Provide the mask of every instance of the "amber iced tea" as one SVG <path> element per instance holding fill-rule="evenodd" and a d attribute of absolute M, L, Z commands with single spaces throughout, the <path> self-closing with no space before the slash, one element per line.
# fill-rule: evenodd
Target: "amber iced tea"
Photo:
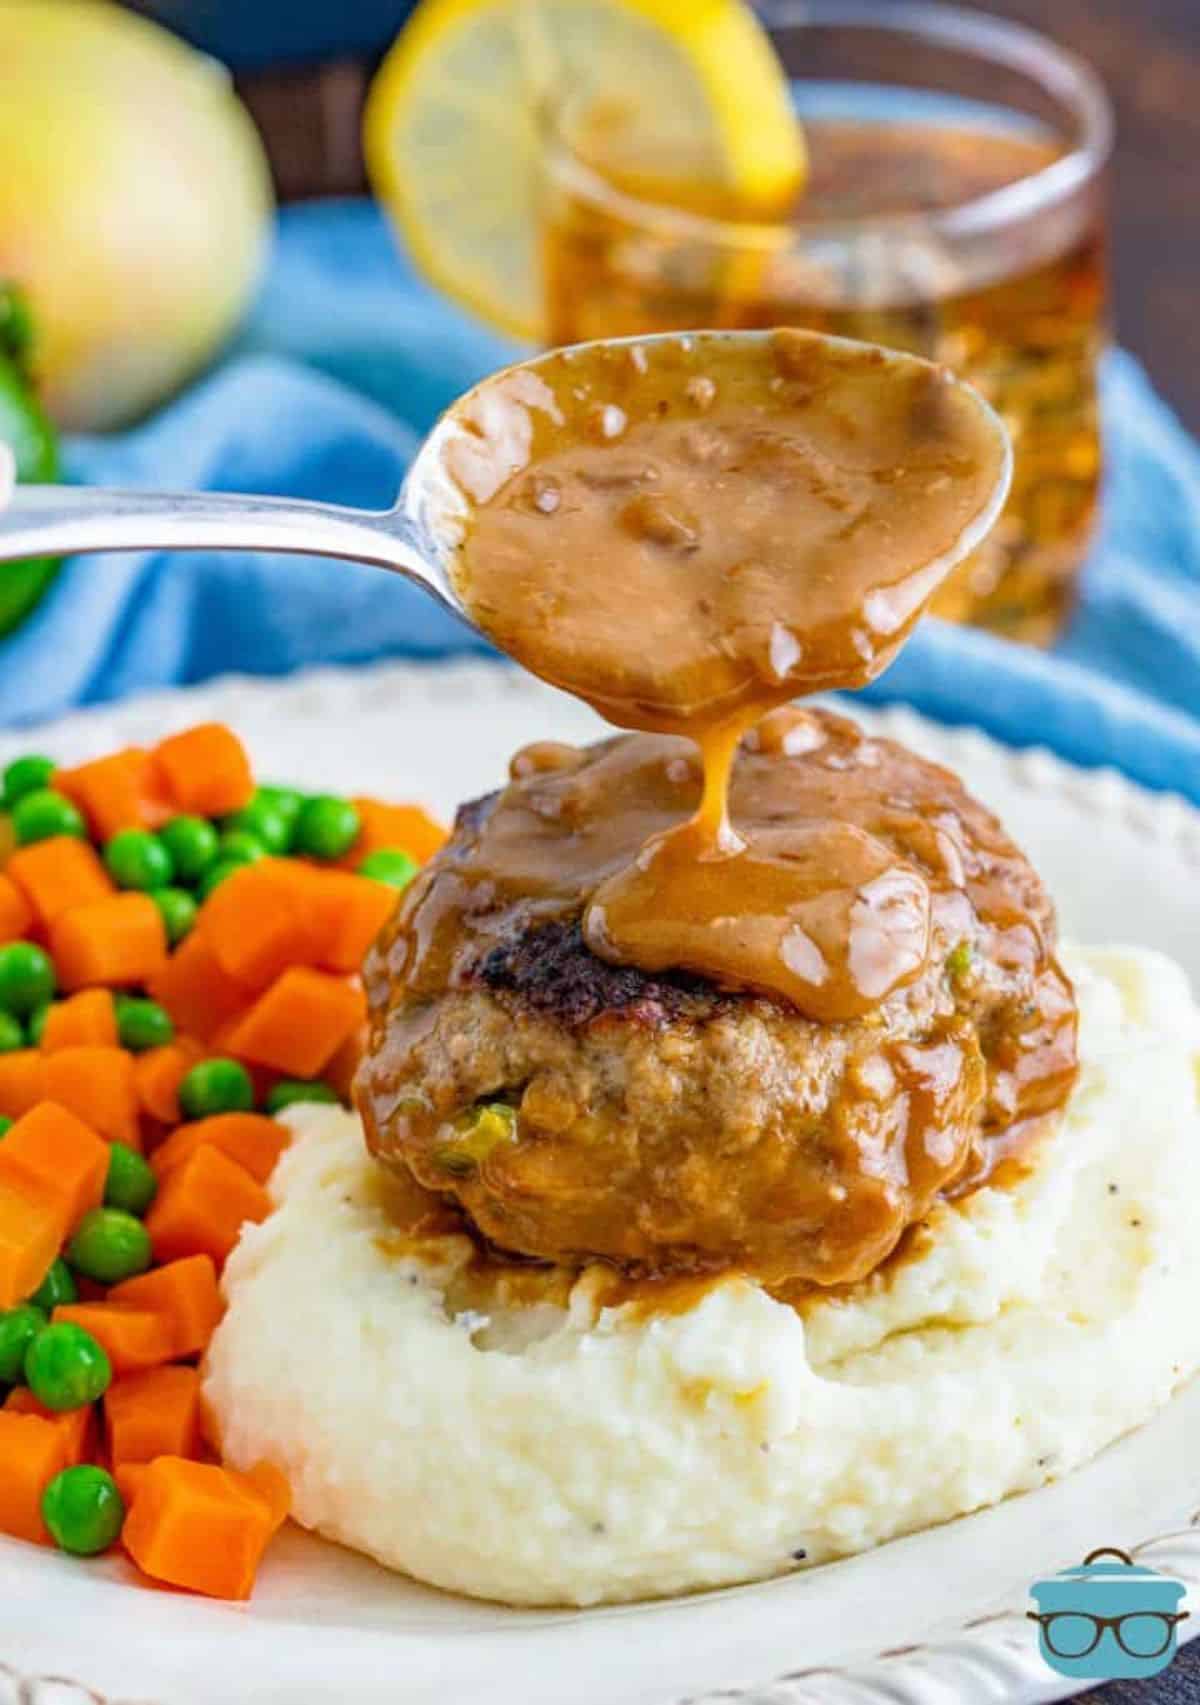
<path fill-rule="evenodd" d="M 1106 331 L 1103 207 L 1097 161 L 1082 160 L 1070 134 L 1039 118 L 980 105 L 912 100 L 917 119 L 847 115 L 857 96 L 843 92 L 837 116 L 803 116 L 810 161 L 809 180 L 795 205 L 766 223 L 743 219 L 695 184 L 671 203 L 607 163 L 594 133 L 569 145 L 563 125 L 548 142 L 543 221 L 543 253 L 549 338 L 554 343 L 681 328 L 796 325 L 874 341 L 945 362 L 970 379 L 999 410 L 1014 437 L 1015 479 L 1005 514 L 984 547 L 956 571 L 940 596 L 939 613 L 1037 643 L 1048 643 L 1064 619 L 1095 519 L 1101 464 L 1095 369 Z"/>

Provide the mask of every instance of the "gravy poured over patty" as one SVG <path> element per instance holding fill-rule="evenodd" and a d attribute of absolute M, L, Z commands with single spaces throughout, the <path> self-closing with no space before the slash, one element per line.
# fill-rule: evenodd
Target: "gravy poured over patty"
<path fill-rule="evenodd" d="M 804 692 L 865 685 L 891 662 L 967 535 L 993 508 L 1005 475 L 1006 447 L 994 421 L 947 371 L 919 362 L 900 367 L 881 350 L 784 330 L 757 345 L 672 339 L 565 351 L 488 389 L 483 434 L 456 444 L 451 469 L 476 505 L 460 555 L 459 588 L 470 611 L 500 646 L 539 675 L 586 699 L 618 726 L 689 736 L 700 744 L 705 781 L 697 808 L 683 823 L 650 823 L 636 836 L 642 747 L 622 747 L 592 805 L 625 855 L 577 874 L 586 887 L 585 941 L 600 957 L 652 971 L 681 967 L 729 985 L 773 991 L 822 1021 L 856 1017 L 922 971 L 928 954 L 930 896 L 924 881 L 865 829 L 830 818 L 798 819 L 748 783 L 738 818 L 728 812 L 730 770 L 740 737 L 770 709 Z"/>
<path fill-rule="evenodd" d="M 746 347 L 683 339 L 563 351 L 486 386 L 446 458 L 471 503 L 456 577 L 466 608 L 506 651 L 632 732 L 585 751 L 544 742 L 518 754 L 503 792 L 463 810 L 451 845 L 417 878 L 367 966 L 373 1037 L 359 1089 L 372 1148 L 460 1212 L 495 1250 L 575 1267 L 597 1258 L 642 1277 L 747 1269 L 775 1285 L 850 1283 L 878 1266 L 937 1196 L 977 1185 L 1063 1102 L 1075 1074 L 1075 1014 L 1071 987 L 1055 962 L 1053 908 L 1029 863 L 954 778 L 886 741 L 864 740 L 846 720 L 784 706 L 800 693 L 867 683 L 892 660 L 949 565 L 984 531 L 1003 495 L 1007 455 L 1000 429 L 970 392 L 937 368 L 791 331 Z"/>

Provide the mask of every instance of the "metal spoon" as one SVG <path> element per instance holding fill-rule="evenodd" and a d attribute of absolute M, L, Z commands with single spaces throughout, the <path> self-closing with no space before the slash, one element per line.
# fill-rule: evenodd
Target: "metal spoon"
<path fill-rule="evenodd" d="M 448 470 L 448 447 L 486 440 L 491 468 L 512 474 L 526 465 L 525 446 L 504 442 L 513 400 L 536 407 L 540 355 L 487 377 L 452 404 L 424 442 L 403 483 L 395 507 L 378 512 L 304 500 L 212 492 L 148 492 L 35 485 L 19 486 L 5 499 L 5 469 L 0 455 L 0 563 L 35 556 L 138 550 L 231 550 L 327 556 L 377 565 L 404 575 L 475 626 L 456 589 L 451 569 L 472 502 Z M 995 520 L 1007 492 L 1012 462 L 1003 425 L 982 398 L 974 399 L 1004 447 L 1003 468 L 992 503 L 943 561 L 946 571 L 977 544 Z M 744 344 L 748 358 L 770 331 L 722 331 L 604 340 L 614 345 L 686 341 L 700 368 L 705 344 L 719 340 Z M 926 363 L 890 350 L 881 377 L 901 378 Z"/>

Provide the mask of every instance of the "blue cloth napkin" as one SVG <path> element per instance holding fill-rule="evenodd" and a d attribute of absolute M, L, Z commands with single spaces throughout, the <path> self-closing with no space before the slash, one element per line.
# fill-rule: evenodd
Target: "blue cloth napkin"
<path fill-rule="evenodd" d="M 419 435 L 460 391 L 517 350 L 476 326 L 423 285 L 399 256 L 377 210 L 359 201 L 291 208 L 281 218 L 274 261 L 248 330 L 222 366 L 149 422 L 119 437 L 74 439 L 68 448 L 71 476 L 89 482 L 283 493 L 381 507 L 390 503 Z M 924 624 L 893 669 L 867 695 L 877 700 L 903 699 L 942 721 L 975 723 L 1012 745 L 1043 743 L 1081 765 L 1114 764 L 1148 787 L 1179 790 L 1200 804 L 1200 451 L 1154 393 L 1134 359 L 1117 351 L 1105 365 L 1104 405 L 1111 474 L 1105 525 L 1087 571 L 1079 610 L 1061 645 L 1048 655 L 937 621 Z M 144 554 L 69 562 L 34 618 L 0 645 L 0 721 L 26 721 L 149 686 L 197 680 L 225 669 L 280 673 L 314 662 L 349 662 L 384 656 L 439 657 L 484 649 L 468 630 L 422 594 L 378 570 L 311 559 L 205 554 Z"/>

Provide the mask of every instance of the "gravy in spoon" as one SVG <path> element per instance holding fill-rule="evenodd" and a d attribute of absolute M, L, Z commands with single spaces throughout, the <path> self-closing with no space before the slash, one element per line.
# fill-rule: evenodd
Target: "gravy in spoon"
<path fill-rule="evenodd" d="M 1011 457 L 1002 427 L 980 399 L 941 367 L 797 330 L 759 336 L 657 338 L 561 351 L 482 386 L 459 413 L 444 452 L 447 470 L 470 503 L 454 576 L 465 607 L 497 644 L 533 672 L 583 698 L 617 726 L 696 740 L 704 767 L 699 808 L 686 821 L 651 830 L 630 861 L 581 860 L 585 941 L 600 958 L 650 971 L 673 968 L 784 997 L 809 1017 L 830 1022 L 859 1016 L 921 974 L 928 960 L 931 895 L 921 876 L 865 829 L 840 821 L 776 817 L 770 798 L 744 797 L 738 823 L 729 816 L 729 775 L 742 737 L 772 709 L 803 693 L 865 685 L 891 662 L 947 571 L 982 538 L 1004 500 Z M 620 745 L 579 836 L 629 847 L 646 755 L 637 740 Z M 529 880 L 530 849 L 493 836 L 491 874 L 502 889 Z"/>

